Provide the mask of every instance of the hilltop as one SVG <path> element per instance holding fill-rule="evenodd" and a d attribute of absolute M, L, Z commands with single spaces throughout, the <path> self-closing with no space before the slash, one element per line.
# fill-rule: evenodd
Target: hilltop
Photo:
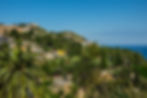
<path fill-rule="evenodd" d="M 146 90 L 147 92 L 147 62 L 140 54 L 124 49 L 112 48 L 106 47 L 102 47 L 95 43 L 90 42 L 83 37 L 73 32 L 68 31 L 56 32 L 50 32 L 36 25 L 24 24 L 19 25 L 14 25 L 10 26 L 4 25 L 0 25 L 0 89 L 0 97 L 5 98 L 100 98 L 134 98 L 147 97 Z"/>

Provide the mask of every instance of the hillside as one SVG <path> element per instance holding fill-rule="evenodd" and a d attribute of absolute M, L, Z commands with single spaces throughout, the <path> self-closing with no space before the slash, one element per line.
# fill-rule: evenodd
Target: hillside
<path fill-rule="evenodd" d="M 4 25 L 0 25 L 0 98 L 142 98 L 140 97 L 147 98 L 147 62 L 140 54 L 124 49 L 104 47 L 99 46 L 97 43 L 92 43 L 80 36 L 73 32 L 66 31 L 60 32 L 49 32 L 36 25 L 25 24 L 21 25 L 14 25 L 10 26 Z"/>

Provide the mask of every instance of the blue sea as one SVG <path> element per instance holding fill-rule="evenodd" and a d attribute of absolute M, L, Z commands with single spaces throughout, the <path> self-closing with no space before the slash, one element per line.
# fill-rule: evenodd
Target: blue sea
<path fill-rule="evenodd" d="M 140 53 L 143 57 L 144 55 L 144 57 L 147 61 L 147 46 L 118 46 L 123 49 L 127 49 L 133 51 Z"/>

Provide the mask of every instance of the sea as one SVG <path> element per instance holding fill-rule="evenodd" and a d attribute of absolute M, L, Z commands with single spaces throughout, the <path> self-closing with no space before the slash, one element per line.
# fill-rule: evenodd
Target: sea
<path fill-rule="evenodd" d="M 123 49 L 126 49 L 139 53 L 147 60 L 147 45 L 145 46 L 133 46 L 125 45 L 127 46 L 124 45 L 122 46 L 116 46 Z"/>

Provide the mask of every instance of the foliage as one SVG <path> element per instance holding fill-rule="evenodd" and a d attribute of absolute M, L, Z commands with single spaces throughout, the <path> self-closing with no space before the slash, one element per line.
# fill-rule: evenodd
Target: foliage
<path fill-rule="evenodd" d="M 114 48 L 114 49 L 107 47 L 102 47 L 95 43 L 90 43 L 81 37 L 75 34 L 64 32 L 58 33 L 48 32 L 40 28 L 33 29 L 27 32 L 18 32 L 17 30 L 13 30 L 5 36 L 8 39 L 8 42 L 0 44 L 0 98 L 78 98 L 77 96 L 81 89 L 83 90 L 85 98 L 134 98 L 147 97 L 146 93 L 147 89 L 146 84 L 147 86 L 147 63 L 145 59 L 139 54 L 131 51 Z M 68 81 L 72 83 L 72 85 L 68 91 L 62 89 L 56 84 L 55 79 L 61 77 L 60 79 L 65 82 L 65 85 L 68 85 Z M 64 55 L 58 55 L 58 50 L 64 51 Z M 55 93 L 53 88 L 59 88 Z M 26 25 L 21 24 L 23 28 Z M 83 45 L 83 43 L 87 43 L 87 45 Z M 34 48 L 36 49 L 39 51 L 34 51 Z"/>

